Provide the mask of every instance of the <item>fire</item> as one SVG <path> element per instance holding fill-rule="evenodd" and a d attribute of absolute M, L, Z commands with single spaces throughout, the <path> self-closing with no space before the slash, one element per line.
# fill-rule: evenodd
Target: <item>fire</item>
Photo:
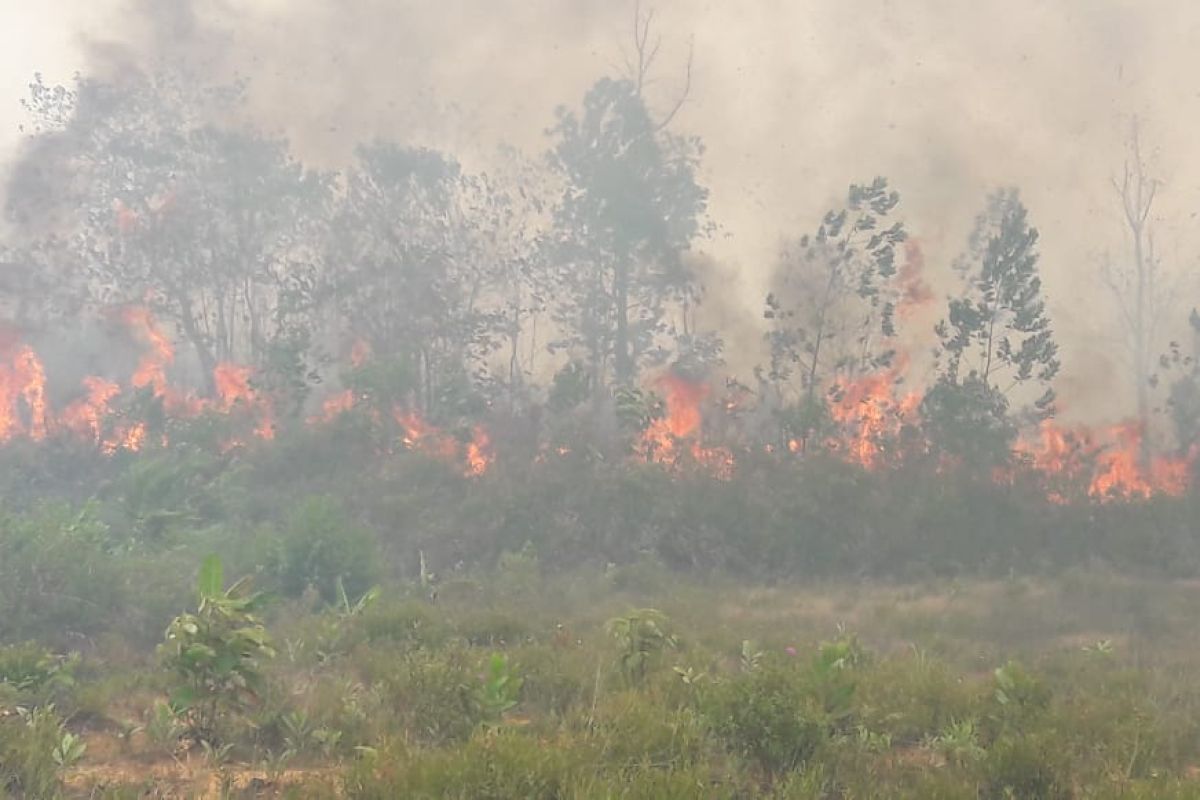
<path fill-rule="evenodd" d="M 0 441 L 6 441 L 21 433 L 27 434 L 31 439 L 40 440 L 45 438 L 47 431 L 47 415 L 45 393 L 45 373 L 42 363 L 34 351 L 27 345 L 16 345 L 7 363 L 0 363 Z"/>
<path fill-rule="evenodd" d="M 901 295 L 898 307 L 899 316 L 903 319 L 909 317 L 916 311 L 934 301 L 934 293 L 922 276 L 925 261 L 924 254 L 918 239 L 910 238 L 905 241 L 904 260 L 899 272 L 899 280 L 901 288 Z"/>
<path fill-rule="evenodd" d="M 466 453 L 467 468 L 466 475 L 472 477 L 482 475 L 490 466 L 493 462 L 495 457 L 491 447 L 490 436 L 482 426 L 476 425 L 473 430 L 473 439 L 467 444 Z"/>
<path fill-rule="evenodd" d="M 838 378 L 830 391 L 830 414 L 841 430 L 841 436 L 826 442 L 828 449 L 842 453 L 846 459 L 867 469 L 877 469 L 887 461 L 889 441 L 896 438 L 905 424 L 913 420 L 920 402 L 920 395 L 914 391 L 897 397 L 897 384 L 905 366 L 902 362 L 893 368 L 854 379 Z M 802 447 L 799 442 L 794 448 L 789 441 L 789 448 L 794 452 Z"/>
<path fill-rule="evenodd" d="M 346 389 L 327 398 L 323 401 L 320 414 L 309 417 L 309 424 L 328 423 L 352 409 L 356 405 L 357 399 L 352 390 Z"/>
<path fill-rule="evenodd" d="M 119 384 L 98 376 L 89 376 L 82 379 L 86 394 L 68 406 L 59 417 L 60 424 L 67 429 L 87 438 L 98 445 L 102 442 L 104 421 L 111 413 L 110 404 L 121 392 Z"/>
<path fill-rule="evenodd" d="M 150 348 L 142 357 L 131 379 L 132 386 L 136 388 L 151 387 L 157 397 L 165 397 L 168 391 L 166 369 L 174 362 L 174 349 L 168 337 L 158 329 L 154 316 L 149 309 L 141 306 L 127 306 L 120 311 L 121 320 Z"/>
<path fill-rule="evenodd" d="M 458 439 L 425 420 L 419 413 L 394 407 L 393 417 L 403 430 L 402 442 L 407 449 L 420 452 L 447 463 L 463 463 L 463 474 L 468 477 L 479 477 L 488 470 L 495 458 L 489 435 L 484 427 L 477 424 L 473 430 L 472 439 L 463 446 Z"/>
<path fill-rule="evenodd" d="M 250 384 L 251 371 L 249 367 L 227 363 L 220 363 L 214 370 L 214 378 L 221 410 L 227 413 L 239 407 L 249 410 L 259 418 L 253 433 L 259 438 L 268 440 L 274 438 L 273 414 L 270 404 L 260 397 Z"/>
<path fill-rule="evenodd" d="M 1037 442 L 1019 442 L 1015 451 L 1023 456 L 1032 468 L 1046 477 L 1067 485 L 1085 485 L 1088 496 L 1100 501 L 1144 499 L 1161 494 L 1175 496 L 1187 493 L 1194 456 L 1174 456 L 1154 455 L 1143 461 L 1143 434 L 1137 422 L 1126 422 L 1094 432 L 1085 428 L 1065 428 L 1048 419 L 1040 427 Z M 1064 493 L 1056 488 L 1049 491 L 1051 499 L 1057 502 L 1067 502 Z"/>
<path fill-rule="evenodd" d="M 637 456 L 645 461 L 678 468 L 686 454 L 695 462 L 708 468 L 716 478 L 727 479 L 732 476 L 734 461 L 732 453 L 726 448 L 720 447 L 707 448 L 702 445 L 700 439 L 703 416 L 700 407 L 709 395 L 709 388 L 706 384 L 689 381 L 669 371 L 657 381 L 665 393 L 666 415 L 652 421 L 642 433 L 634 449 Z"/>

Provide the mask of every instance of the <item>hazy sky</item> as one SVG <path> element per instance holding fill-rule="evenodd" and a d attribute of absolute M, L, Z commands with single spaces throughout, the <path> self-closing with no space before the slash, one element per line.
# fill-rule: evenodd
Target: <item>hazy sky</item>
<path fill-rule="evenodd" d="M 1115 316 L 1096 277 L 1095 264 L 1102 252 L 1122 253 L 1122 229 L 1110 179 L 1120 169 L 1129 116 L 1139 114 L 1155 172 L 1165 180 L 1156 214 L 1164 266 L 1185 282 L 1196 270 L 1200 241 L 1193 231 L 1200 202 L 1200 149 L 1192 143 L 1200 110 L 1200 4 L 1191 0 L 662 0 L 654 4 L 663 45 L 655 90 L 666 108 L 679 86 L 689 40 L 694 39 L 693 93 L 672 127 L 702 136 L 707 146 L 704 174 L 721 233 L 707 248 L 721 259 L 751 315 L 758 313 L 763 280 L 780 237 L 809 230 L 849 183 L 887 174 L 901 194 L 911 230 L 925 243 L 930 273 L 944 273 L 990 187 L 1018 185 L 1042 234 L 1043 267 L 1066 364 L 1059 389 L 1073 414 L 1110 413 L 1121 391 L 1113 342 L 1092 334 L 1115 331 Z M 630 37 L 632 5 L 615 0 L 198 0 L 190 5 L 176 0 L 0 0 L 0 156 L 12 154 L 24 87 L 35 69 L 60 82 L 76 70 L 121 69 L 146 60 L 147 53 L 187 54 L 208 64 L 215 74 L 241 73 L 252 79 L 251 109 L 260 125 L 288 133 L 301 157 L 332 165 L 343 160 L 357 140 L 386 135 L 466 152 L 504 140 L 536 153 L 558 103 L 576 104 L 592 79 L 619 66 Z M 1192 281 L 1173 311 L 1181 321 L 1200 298 Z"/>

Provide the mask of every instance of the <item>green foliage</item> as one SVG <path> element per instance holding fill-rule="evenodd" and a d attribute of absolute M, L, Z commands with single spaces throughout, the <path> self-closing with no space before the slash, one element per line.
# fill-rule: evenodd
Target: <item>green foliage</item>
<path fill-rule="evenodd" d="M 982 380 L 978 375 L 973 374 L 956 383 L 944 376 L 926 392 L 921 402 L 922 431 L 937 451 L 950 456 L 958 463 L 980 475 L 988 475 L 985 470 L 1003 465 L 1010 460 L 1012 443 L 1016 440 L 1017 428 L 1008 415 L 1009 402 L 1002 392 Z"/>
<path fill-rule="evenodd" d="M 58 701 L 76 685 L 76 670 L 80 661 L 79 654 L 57 655 L 32 642 L 0 646 L 0 702 L 8 701 L 23 705 L 52 703 Z"/>
<path fill-rule="evenodd" d="M 970 380 L 1004 394 L 1013 386 L 1032 381 L 1043 391 L 1033 404 L 1039 413 L 1050 412 L 1055 395 L 1049 385 L 1061 366 L 1041 291 L 1036 248 L 1039 233 L 1027 223 L 1027 212 L 1014 189 L 993 193 L 972 234 L 969 252 L 957 265 L 965 283 L 962 294 L 949 300 L 948 317 L 936 326 L 940 342 L 941 380 L 954 385 Z M 1004 411 L 993 399 L 981 403 L 979 410 Z M 975 390 L 982 400 L 987 395 Z"/>
<path fill-rule="evenodd" d="M 478 705 L 484 721 L 495 726 L 501 722 L 505 714 L 518 704 L 524 679 L 515 673 L 507 658 L 502 654 L 494 652 L 488 660 L 486 670 L 479 685 L 475 688 L 475 700 Z"/>
<path fill-rule="evenodd" d="M 983 762 L 984 785 L 981 797 L 991 800 L 1007 800 L 1011 798 L 1027 798 L 1031 800 L 1065 800 L 1073 796 L 1069 783 L 1061 774 L 1053 741 L 1044 736 L 1018 735 L 1005 735 L 990 746 Z"/>
<path fill-rule="evenodd" d="M 886 178 L 878 177 L 868 184 L 850 186 L 844 208 L 827 212 L 814 236 L 805 235 L 783 251 L 765 303 L 764 317 L 768 322 L 767 338 L 771 356 L 769 378 L 776 386 L 785 385 L 796 375 L 803 409 L 790 421 L 804 430 L 798 438 L 806 441 L 819 417 L 816 399 L 835 376 L 856 374 L 888 365 L 894 354 L 885 342 L 895 335 L 895 311 L 899 296 L 895 248 L 908 238 L 902 222 L 890 220 L 899 202 L 899 194 L 889 188 Z"/>
<path fill-rule="evenodd" d="M 695 181 L 701 148 L 698 140 L 674 136 L 654 124 L 640 90 L 632 81 L 603 78 L 584 94 L 582 114 L 559 108 L 550 162 L 565 181 L 565 190 L 555 211 L 556 237 L 565 264 L 552 311 L 564 334 L 553 346 L 564 349 L 577 348 L 587 353 L 593 379 L 607 383 L 604 371 L 610 363 L 617 385 L 628 385 L 642 363 L 656 356 L 656 339 L 664 330 L 664 301 L 688 291 L 692 278 L 680 256 L 701 231 L 708 192 Z"/>
<path fill-rule="evenodd" d="M 1022 712 L 1033 712 L 1045 709 L 1050 700 L 1050 694 L 1045 685 L 1016 662 L 1011 661 L 994 671 L 994 698 L 1001 707 Z"/>
<path fill-rule="evenodd" d="M 64 504 L 45 506 L 23 514 L 0 514 L 0 607 L 5 611 L 0 617 L 0 640 L 11 641 L 25 639 L 35 634 L 45 637 L 50 632 L 61 641 L 71 634 L 93 634 L 118 619 L 131 600 L 131 594 L 123 576 L 130 565 L 121 563 L 110 529 L 98 519 L 92 505 L 76 510 Z"/>
<path fill-rule="evenodd" d="M 61 796 L 61 773 L 64 768 L 74 765 L 86 753 L 86 747 L 75 735 L 65 730 L 62 720 L 52 705 L 34 709 L 20 709 L 19 713 L 0 719 L 0 792 L 17 797 L 54 799 Z"/>
<path fill-rule="evenodd" d="M 668 617 L 656 609 L 637 609 L 623 616 L 612 618 L 605 625 L 606 633 L 614 639 L 618 647 L 617 666 L 622 676 L 631 686 L 643 685 L 648 671 L 652 668 L 663 651 L 677 646 L 677 639 L 670 631 Z"/>
<path fill-rule="evenodd" d="M 298 596 L 311 585 L 327 603 L 339 603 L 339 581 L 346 593 L 358 597 L 366 593 L 379 574 L 376 538 L 370 530 L 351 520 L 340 504 L 326 497 L 309 497 L 289 515 L 274 540 L 268 570 L 279 582 L 280 590 L 287 595 Z"/>
<path fill-rule="evenodd" d="M 823 711 L 814 701 L 803 675 L 795 671 L 772 665 L 768 667 L 728 678 L 712 685 L 704 691 L 701 709 L 715 735 L 732 751 L 751 760 L 768 775 L 777 776 L 797 768 L 813 757 L 828 736 Z"/>
<path fill-rule="evenodd" d="M 238 581 L 225 590 L 221 561 L 215 556 L 210 556 L 203 562 L 197 582 L 199 599 L 197 611 L 176 617 L 167 629 L 163 651 L 163 660 L 174 681 L 170 700 L 175 711 L 186 719 L 191 734 L 199 741 L 213 743 L 219 738 L 218 723 L 222 715 L 240 710 L 257 697 L 263 683 L 260 665 L 275 654 L 270 637 L 255 613 L 261 596 L 248 592 L 248 579 Z"/>

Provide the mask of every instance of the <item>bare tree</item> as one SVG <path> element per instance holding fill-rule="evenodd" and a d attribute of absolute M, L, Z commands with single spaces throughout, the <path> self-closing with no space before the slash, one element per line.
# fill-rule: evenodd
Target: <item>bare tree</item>
<path fill-rule="evenodd" d="M 1132 367 L 1131 377 L 1135 384 L 1138 422 L 1144 432 L 1148 428 L 1151 409 L 1151 371 L 1154 361 L 1152 353 L 1158 331 L 1158 323 L 1164 314 L 1167 297 L 1161 278 L 1160 262 L 1156 252 L 1151 213 L 1161 181 L 1151 176 L 1141 148 L 1139 122 L 1134 117 L 1127 142 L 1128 153 L 1121 175 L 1112 179 L 1114 189 L 1120 201 L 1124 219 L 1130 238 L 1129 260 L 1115 263 L 1107 257 L 1102 261 L 1102 272 L 1119 308 Z M 1143 456 L 1147 455 L 1148 441 L 1143 436 Z"/>

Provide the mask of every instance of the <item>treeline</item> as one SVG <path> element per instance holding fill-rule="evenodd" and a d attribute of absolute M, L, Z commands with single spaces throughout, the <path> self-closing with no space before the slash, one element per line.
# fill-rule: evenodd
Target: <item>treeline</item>
<path fill-rule="evenodd" d="M 716 225 L 707 213 L 708 192 L 696 179 L 703 142 L 671 133 L 631 80 L 602 78 L 576 108 L 559 108 L 543 155 L 504 151 L 496 172 L 468 172 L 452 154 L 380 140 L 359 146 L 354 164 L 332 173 L 297 163 L 286 142 L 235 122 L 244 87 L 206 87 L 165 71 L 108 82 L 82 78 L 69 88 L 34 81 L 26 104 L 34 131 L 11 175 L 6 209 L 11 231 L 3 251 L 7 313 L 21 333 L 44 332 L 123 304 L 146 305 L 190 351 L 195 375 L 212 393 L 214 366 L 228 361 L 253 367 L 256 386 L 277 398 L 276 406 L 300 416 L 361 346 L 392 373 L 392 389 L 430 420 L 447 421 L 487 407 L 562 413 L 576 407 L 612 414 L 619 391 L 637 389 L 663 367 L 702 381 L 732 373 L 775 428 L 771 441 L 819 441 L 846 383 L 903 367 L 898 336 L 911 308 L 933 302 L 903 220 L 900 195 L 882 178 L 851 186 L 844 204 L 829 211 L 812 233 L 791 237 L 775 265 L 763 312 L 763 364 L 723 365 L 722 331 L 697 327 L 696 310 L 705 301 L 700 249 Z M 1003 463 L 1020 429 L 1052 414 L 1059 357 L 1039 278 L 1036 230 L 1014 189 L 991 195 L 955 268 L 957 284 L 936 329 L 936 378 L 929 387 L 914 387 L 928 438 L 954 458 Z M 1158 375 L 1180 454 L 1196 445 L 1200 415 L 1196 353 L 1183 341 L 1161 358 Z"/>

